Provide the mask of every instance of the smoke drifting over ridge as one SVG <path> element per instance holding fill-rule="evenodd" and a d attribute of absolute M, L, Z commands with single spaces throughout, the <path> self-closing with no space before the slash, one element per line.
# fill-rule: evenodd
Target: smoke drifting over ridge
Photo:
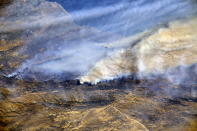
<path fill-rule="evenodd" d="M 117 33 L 123 36 L 127 36 L 144 31 L 144 30 L 149 29 L 159 24 L 164 24 L 167 22 L 174 20 L 178 18 L 183 18 L 192 14 L 196 12 L 195 5 L 189 0 L 188 1 L 180 0 L 159 0 L 161 1 L 153 0 L 150 1 L 146 0 L 120 0 L 112 4 L 99 6 L 94 6 L 90 9 L 86 9 L 86 4 L 82 5 L 82 9 L 77 11 L 73 10 L 69 12 L 72 16 L 75 22 L 81 25 L 86 25 L 91 26 L 103 31 L 109 31 L 115 33 Z M 102 2 L 105 3 L 102 1 L 98 2 L 98 3 Z"/>
<path fill-rule="evenodd" d="M 35 38 L 39 37 L 39 41 L 30 40 L 30 44 L 37 45 L 42 44 L 46 49 L 40 53 L 34 53 L 33 57 L 24 62 L 17 71 L 9 75 L 10 76 L 16 75 L 20 78 L 33 77 L 39 77 L 34 75 L 38 73 L 42 75 L 38 79 L 44 80 L 53 79 L 58 79 L 62 77 L 66 79 L 74 79 L 79 78 L 85 74 L 100 60 L 110 55 L 117 50 L 119 50 L 119 47 L 105 48 L 107 47 L 101 46 L 105 43 L 112 43 L 130 36 L 161 25 L 164 25 L 170 21 L 183 18 L 188 17 L 196 13 L 195 4 L 194 6 L 190 0 L 163 0 L 159 1 L 155 0 L 137 0 L 135 1 L 123 0 L 106 4 L 102 4 L 99 6 L 89 6 L 86 9 L 86 3 L 81 3 L 83 8 L 79 9 L 69 8 L 69 19 L 71 19 L 68 24 L 68 17 L 64 18 L 66 14 L 58 15 L 56 20 L 55 14 L 45 16 L 40 20 L 41 16 L 37 15 L 33 17 L 34 19 L 35 27 L 37 24 L 41 27 L 45 25 L 45 22 L 52 26 L 40 32 L 39 36 L 35 34 Z M 66 3 L 68 6 L 71 1 L 65 1 L 65 5 L 61 5 L 67 10 Z M 25 29 L 31 26 L 31 23 L 27 23 Z M 16 28 L 22 27 L 22 24 Z M 72 23 L 72 19 L 76 24 Z M 57 36 L 59 32 L 61 36 Z M 21 52 L 25 52 L 25 48 Z M 143 37 L 138 40 L 144 39 Z M 98 2 L 104 2 L 103 0 Z M 56 2 L 61 2 L 57 0 Z"/>

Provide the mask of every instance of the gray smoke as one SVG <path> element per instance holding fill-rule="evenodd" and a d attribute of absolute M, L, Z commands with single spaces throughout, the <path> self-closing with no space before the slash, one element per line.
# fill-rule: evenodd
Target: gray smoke
<path fill-rule="evenodd" d="M 32 40 L 31 42 L 35 46 L 41 45 L 47 49 L 41 53 L 34 53 L 33 57 L 22 64 L 20 68 L 15 72 L 9 75 L 10 76 L 17 75 L 21 78 L 30 77 L 46 80 L 51 79 L 58 79 L 63 76 L 67 79 L 75 79 L 86 73 L 94 66 L 96 62 L 112 53 L 117 48 L 109 49 L 101 46 L 102 43 L 109 43 L 121 38 L 125 36 L 131 35 L 168 22 L 175 19 L 189 16 L 196 12 L 193 6 L 189 0 L 164 0 L 158 1 L 154 0 L 150 2 L 147 0 L 132 1 L 134 2 L 123 1 L 114 5 L 107 6 L 103 7 L 99 7 L 92 9 L 86 9 L 78 11 L 70 12 L 70 17 L 77 23 L 83 26 L 92 26 L 95 30 L 89 29 L 89 27 L 79 27 L 73 23 L 74 24 L 65 24 L 64 18 L 65 16 L 58 16 L 56 20 L 54 14 L 51 18 L 50 16 L 42 17 L 34 16 L 32 23 L 25 22 L 25 27 L 17 26 L 9 29 L 22 28 L 27 29 L 33 25 L 39 25 L 39 27 L 45 26 L 45 22 L 48 26 L 53 25 L 53 28 L 48 28 L 45 30 L 40 32 L 40 36 L 34 35 L 35 39 L 39 39 L 39 42 Z M 170 74 L 170 79 L 175 80 L 173 79 L 177 78 Z M 66 22 L 68 22 L 68 18 L 66 17 Z M 58 32 L 61 37 L 59 39 Z M 179 82 L 178 79 L 174 81 Z M 97 31 L 96 29 L 100 30 L 102 31 Z"/>

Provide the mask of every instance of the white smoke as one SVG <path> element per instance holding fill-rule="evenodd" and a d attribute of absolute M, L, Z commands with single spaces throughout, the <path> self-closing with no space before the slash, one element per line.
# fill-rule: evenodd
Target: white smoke
<path fill-rule="evenodd" d="M 77 78 L 86 73 L 101 59 L 106 57 L 114 50 L 116 50 L 116 48 L 111 49 L 100 46 L 104 43 L 115 41 L 118 39 L 115 36 L 121 35 L 122 36 L 132 35 L 158 25 L 159 24 L 163 24 L 167 22 L 178 18 L 185 17 L 194 13 L 197 11 L 193 9 L 193 6 L 189 0 L 163 0 L 157 1 L 139 0 L 131 2 L 124 1 L 117 4 L 103 7 L 98 7 L 93 9 L 89 9 L 71 12 L 70 13 L 71 17 L 75 22 L 79 23 L 82 21 L 88 22 L 86 26 L 92 26 L 97 29 L 104 31 L 104 33 L 99 31 L 92 35 L 81 35 L 81 30 L 70 33 L 72 38 L 67 38 L 68 36 L 64 34 L 65 36 L 62 41 L 57 41 L 58 45 L 58 48 L 52 49 L 48 46 L 46 51 L 41 53 L 37 53 L 34 57 L 28 60 L 22 64 L 21 68 L 9 76 L 16 75 L 18 71 L 22 77 L 27 75 L 30 72 L 35 72 L 42 73 L 48 76 L 53 76 L 51 75 L 58 74 L 67 73 L 75 78 Z M 5 31 L 19 29 L 26 29 L 30 27 L 39 25 L 40 27 L 44 26 L 57 25 L 67 22 L 68 18 L 67 16 L 58 16 L 57 18 L 54 16 L 45 16 L 41 18 L 40 16 L 36 16 L 31 23 L 25 22 L 16 26 L 11 22 L 10 27 L 1 29 L 0 31 Z M 55 29 L 51 29 L 50 32 L 45 32 L 45 38 L 51 31 L 52 33 L 48 36 L 56 35 Z M 72 31 L 72 23 L 70 27 L 69 23 L 66 27 L 61 29 L 63 31 L 65 30 Z M 52 40 L 43 38 L 43 44 L 47 43 Z M 139 67 L 143 70 L 146 66 L 141 62 Z M 88 24 L 91 19 L 98 21 L 96 23 Z M 110 35 L 104 36 L 105 31 L 110 32 Z M 36 42 L 33 44 L 42 44 Z M 88 30 L 83 33 L 88 33 Z M 75 40 L 68 40 L 73 38 Z M 42 37 L 39 38 L 42 40 Z"/>
<path fill-rule="evenodd" d="M 82 20 L 82 24 L 89 25 L 95 27 L 100 30 L 104 31 L 108 31 L 121 34 L 123 36 L 134 35 L 132 34 L 138 33 L 146 29 L 148 29 L 160 24 L 166 23 L 166 22 L 187 16 L 189 16 L 194 13 L 196 12 L 196 6 L 192 4 L 190 0 L 187 1 L 183 0 L 161 0 L 157 1 L 157 0 L 152 1 L 144 0 L 137 0 L 132 2 L 124 1 L 117 3 L 119 4 L 109 6 L 107 7 L 100 7 L 92 9 L 82 10 L 74 12 L 70 12 L 73 17 L 73 20 L 80 24 Z M 93 21 L 94 22 L 89 22 L 89 21 Z"/>

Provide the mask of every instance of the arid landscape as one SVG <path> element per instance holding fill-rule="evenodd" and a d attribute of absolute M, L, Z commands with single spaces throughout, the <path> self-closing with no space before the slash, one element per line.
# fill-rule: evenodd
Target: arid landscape
<path fill-rule="evenodd" d="M 95 0 L 96 3 L 87 3 L 79 6 L 73 1 L 72 8 L 61 0 L 54 1 L 38 0 L 0 0 L 0 131 L 115 131 L 197 131 L 197 125 L 197 12 L 197 2 L 194 0 L 162 0 L 160 2 L 152 1 L 148 4 L 147 0 L 127 1 L 119 4 L 112 5 L 114 2 L 104 4 Z M 137 16 L 132 19 L 132 14 Z M 147 8 L 152 5 L 155 8 Z M 109 21 L 106 17 L 112 18 Z M 136 22 L 131 23 L 135 18 Z M 151 14 L 148 17 L 146 13 Z M 124 23 L 128 25 L 123 27 Z M 114 24 L 109 25 L 110 22 Z"/>

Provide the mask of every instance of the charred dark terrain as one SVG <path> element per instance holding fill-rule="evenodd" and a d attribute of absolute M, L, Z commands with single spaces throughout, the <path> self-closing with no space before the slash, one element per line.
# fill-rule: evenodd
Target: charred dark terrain
<path fill-rule="evenodd" d="M 196 85 L 190 85 L 188 86 L 184 85 L 179 87 L 159 78 L 154 80 L 138 80 L 131 77 L 119 79 L 111 81 L 98 83 L 97 85 L 83 84 L 81 85 L 77 80 L 73 81 L 69 81 L 57 82 L 53 81 L 39 82 L 31 82 L 1 77 L 1 130 L 97 130 L 97 129 L 101 130 L 116 129 L 120 130 L 124 129 L 129 130 L 133 129 L 138 130 L 196 130 L 196 113 L 197 100 L 195 94 L 191 95 L 195 92 Z M 175 93 L 179 95 L 174 96 Z"/>
<path fill-rule="evenodd" d="M 46 1 L 44 0 L 16 0 L 10 1 L 2 0 L 0 4 L 0 121 L 0 131 L 40 131 L 45 130 L 64 131 L 118 131 L 122 130 L 127 131 L 161 131 L 197 131 L 197 27 L 196 8 L 195 1 L 169 0 L 162 0 L 158 2 L 154 0 L 149 1 L 145 0 L 123 0 L 118 2 L 112 1 L 107 2 L 102 0 L 91 2 L 87 0 L 69 2 L 61 0 Z M 155 8 L 147 8 L 151 6 Z"/>

